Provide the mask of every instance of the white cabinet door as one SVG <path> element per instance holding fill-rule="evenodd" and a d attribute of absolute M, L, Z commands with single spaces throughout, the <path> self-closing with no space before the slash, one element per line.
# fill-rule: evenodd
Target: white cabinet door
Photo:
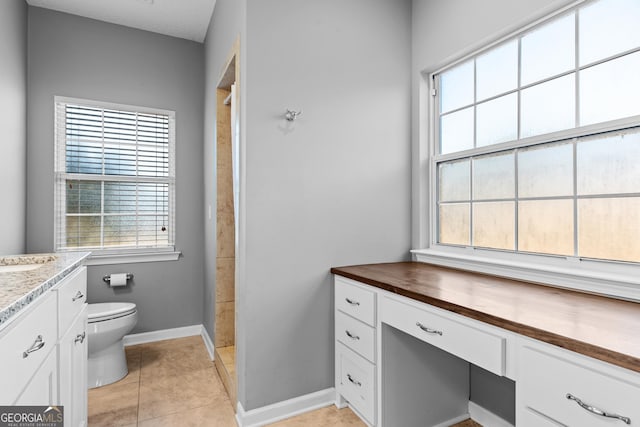
<path fill-rule="evenodd" d="M 6 405 L 15 401 L 50 353 L 54 352 L 57 340 L 56 299 L 52 293 L 47 292 L 21 311 L 13 321 L 0 332 L 0 405 Z"/>
<path fill-rule="evenodd" d="M 60 403 L 64 408 L 65 426 L 83 427 L 87 425 L 87 341 L 86 337 L 87 311 L 86 305 L 75 319 L 67 332 L 59 342 L 59 365 Z"/>
<path fill-rule="evenodd" d="M 58 294 L 58 323 L 59 337 L 61 338 L 68 330 L 72 322 L 85 305 L 87 290 L 87 268 L 83 266 L 67 276 L 53 289 Z"/>
<path fill-rule="evenodd" d="M 58 401 L 57 380 L 57 361 L 56 352 L 52 351 L 37 371 L 13 405 L 56 405 Z"/>

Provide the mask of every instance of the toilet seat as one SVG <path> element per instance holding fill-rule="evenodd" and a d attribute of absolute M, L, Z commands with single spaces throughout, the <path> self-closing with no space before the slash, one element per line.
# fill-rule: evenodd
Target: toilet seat
<path fill-rule="evenodd" d="M 88 323 L 94 323 L 118 318 L 126 316 L 136 312 L 136 304 L 132 303 L 98 303 L 96 304 L 88 304 Z"/>

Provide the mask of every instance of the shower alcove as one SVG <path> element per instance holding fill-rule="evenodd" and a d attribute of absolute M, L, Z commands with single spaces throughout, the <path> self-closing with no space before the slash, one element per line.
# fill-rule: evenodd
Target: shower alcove
<path fill-rule="evenodd" d="M 235 293 L 236 250 L 238 182 L 237 175 L 238 163 L 237 159 L 238 133 L 238 77 L 239 71 L 237 61 L 239 50 L 236 42 L 223 71 L 216 89 L 216 270 L 215 317 L 215 366 L 234 406 L 237 399 L 235 328 Z"/>

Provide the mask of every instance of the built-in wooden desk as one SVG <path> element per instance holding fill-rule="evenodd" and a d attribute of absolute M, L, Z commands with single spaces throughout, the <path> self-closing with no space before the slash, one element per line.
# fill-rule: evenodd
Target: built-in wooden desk
<path fill-rule="evenodd" d="M 506 344 L 505 353 L 510 348 L 517 349 L 506 355 L 506 360 L 515 360 L 513 370 L 517 386 L 517 419 L 518 425 L 559 425 L 552 422 L 579 426 L 588 425 L 601 426 L 600 422 L 613 420 L 588 411 L 567 395 L 573 393 L 584 403 L 622 415 L 617 419 L 622 426 L 629 418 L 640 424 L 640 304 L 541 285 L 416 262 L 402 262 L 331 268 L 331 273 L 351 280 L 336 278 L 336 287 L 340 281 L 370 290 L 377 296 L 376 304 L 379 310 L 383 301 L 407 303 L 419 307 L 442 309 L 445 317 L 449 311 L 455 323 L 462 318 L 478 321 L 477 326 L 490 325 L 504 332 L 505 342 L 517 341 L 517 345 Z M 376 378 L 377 400 L 382 401 L 383 378 Z M 378 366 L 385 363 L 379 341 L 377 342 Z M 558 391 L 545 389 L 558 378 L 564 382 L 557 384 Z M 379 338 L 384 316 L 378 312 L 377 329 Z M 377 416 L 370 424 L 381 425 L 384 417 Z M 548 401 L 556 392 L 562 402 Z M 339 297 L 336 291 L 336 305 Z"/>

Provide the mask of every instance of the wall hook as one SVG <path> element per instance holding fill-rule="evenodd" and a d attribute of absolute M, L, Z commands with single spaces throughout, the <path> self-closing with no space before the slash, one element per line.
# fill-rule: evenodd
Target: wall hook
<path fill-rule="evenodd" d="M 298 116 L 302 115 L 302 110 L 301 110 L 297 112 L 292 110 L 287 109 L 285 115 L 285 119 L 288 121 L 295 121 Z"/>

